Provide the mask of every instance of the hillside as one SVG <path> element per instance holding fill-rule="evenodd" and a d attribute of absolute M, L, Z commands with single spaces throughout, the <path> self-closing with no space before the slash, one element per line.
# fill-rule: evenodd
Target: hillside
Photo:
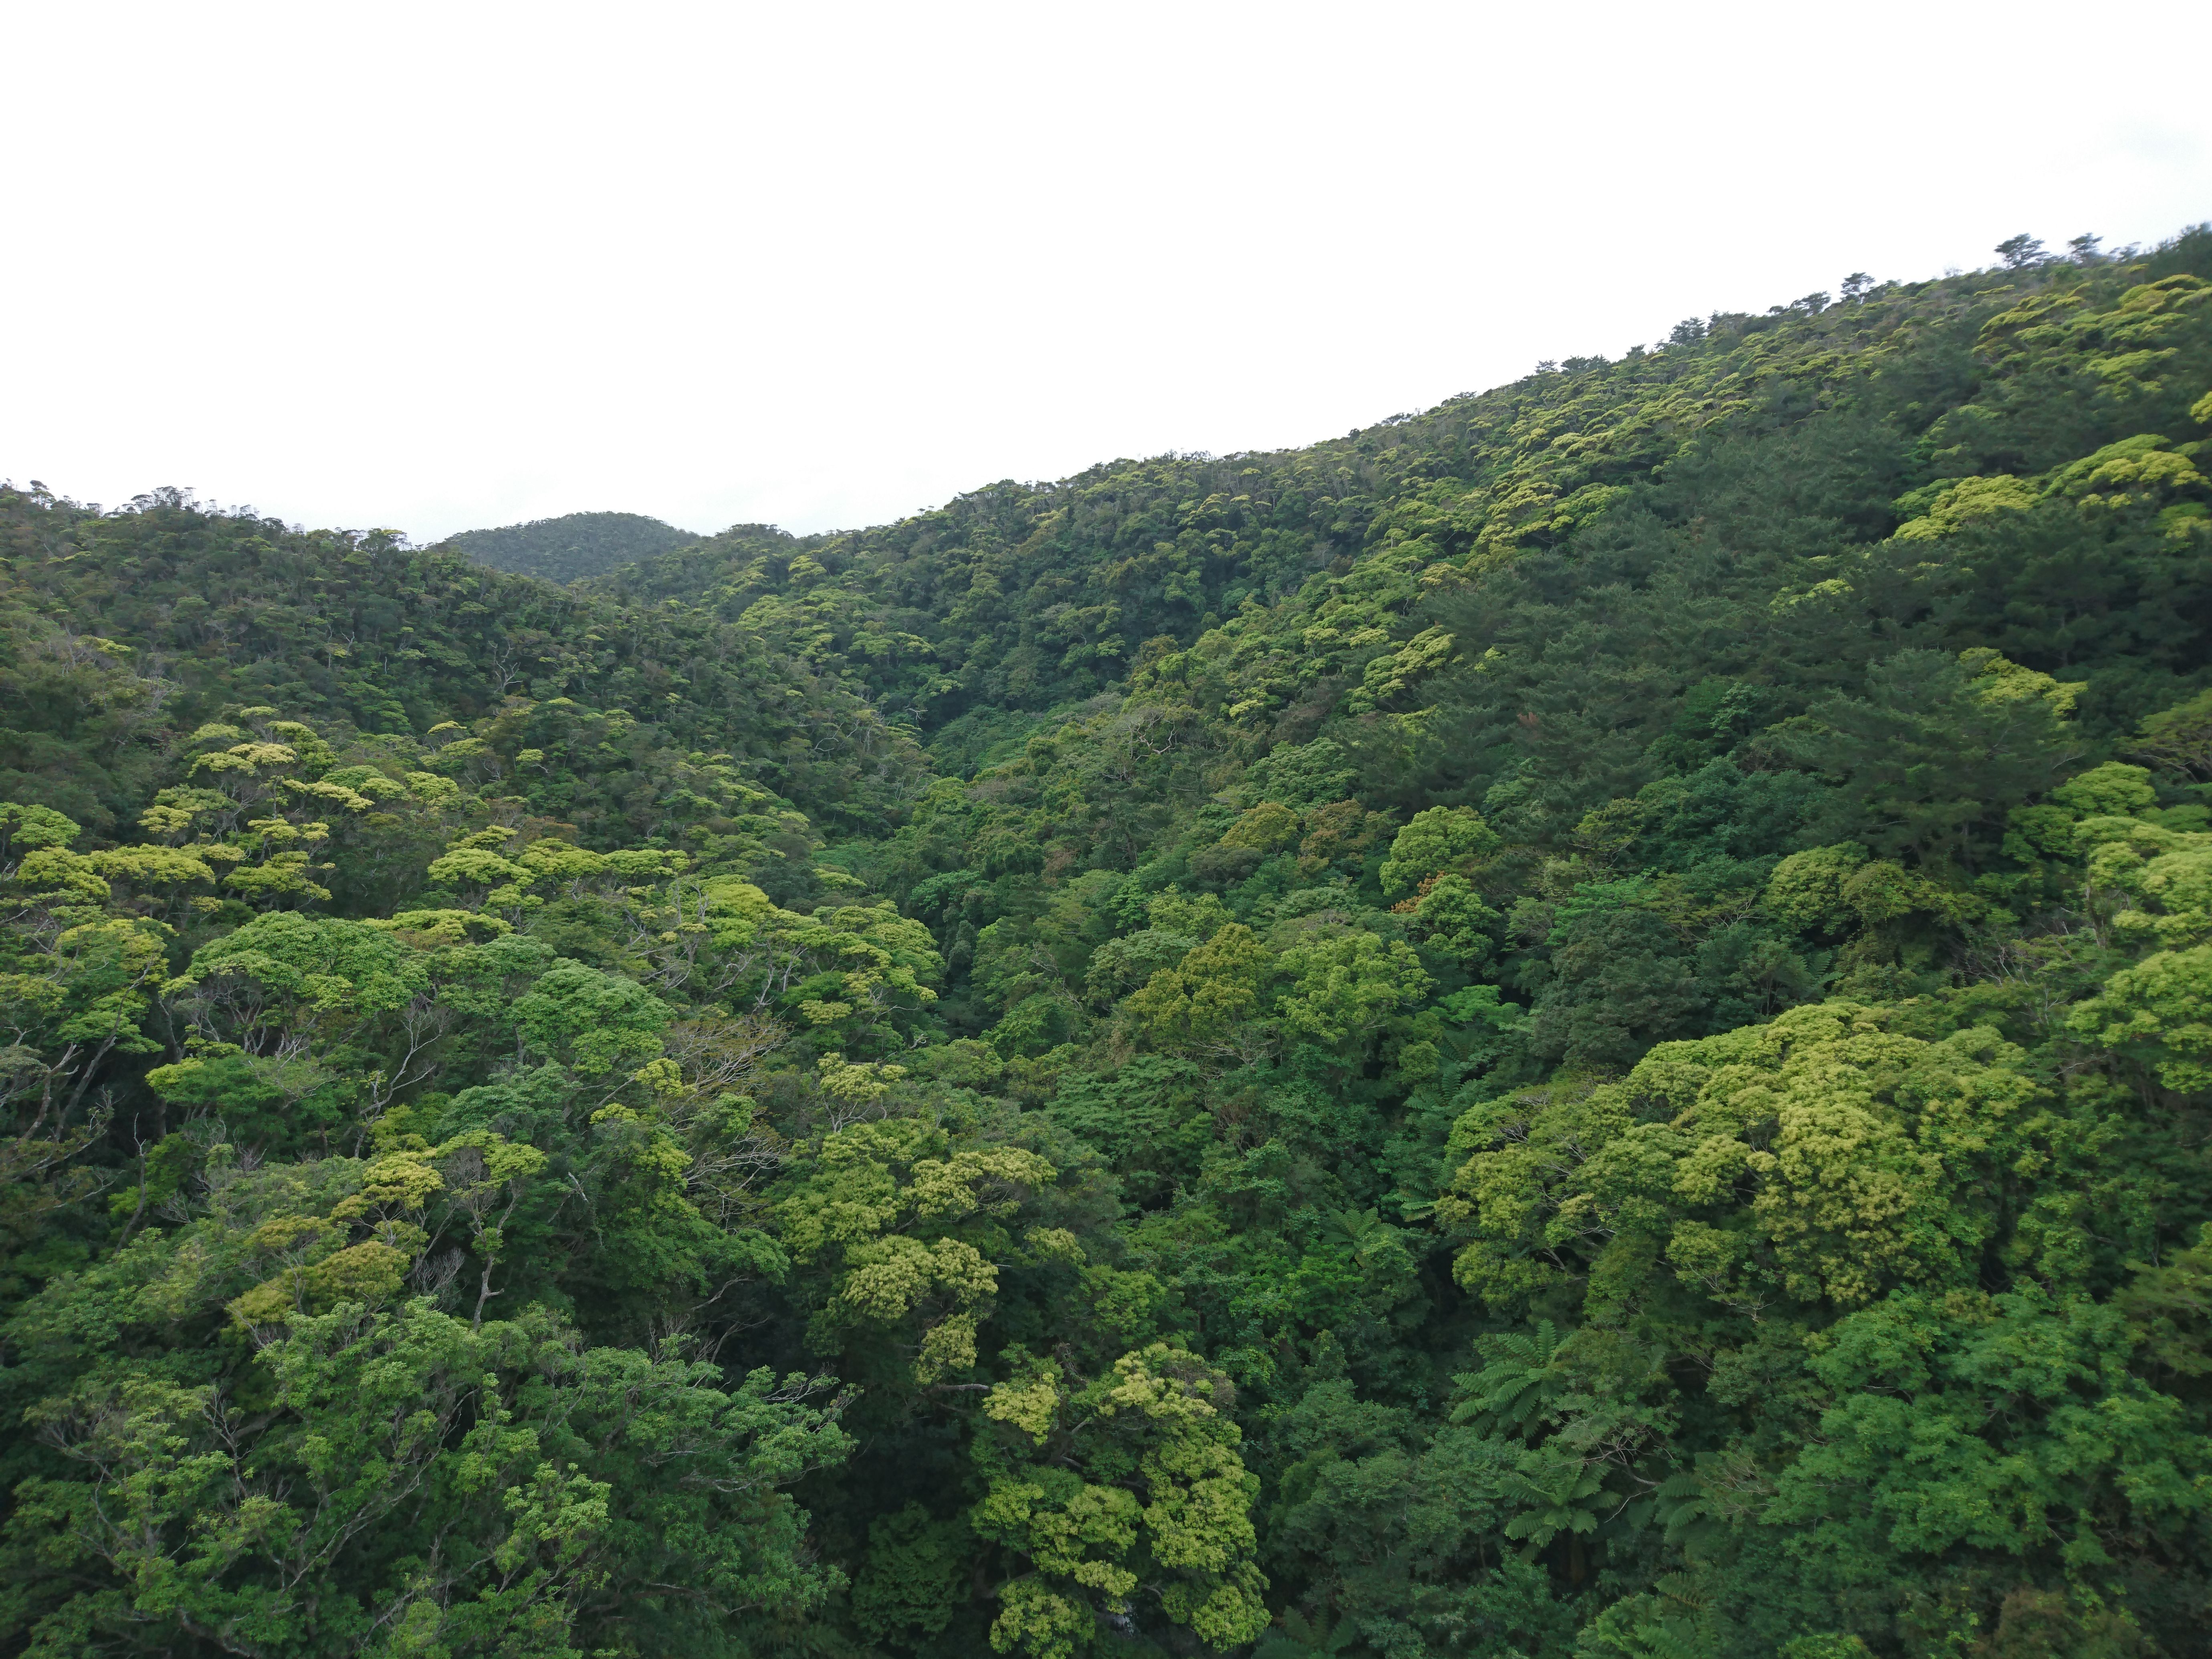
<path fill-rule="evenodd" d="M 463 532 L 447 538 L 442 544 L 486 568 L 564 583 L 601 574 L 635 561 L 664 554 L 699 538 L 655 519 L 631 514 L 605 512 L 574 514 L 496 528 Z"/>
<path fill-rule="evenodd" d="M 1112 462 L 1054 483 L 996 483 L 897 525 L 827 537 L 747 525 L 558 586 L 375 534 L 295 531 L 161 493 L 103 514 L 43 492 L 0 491 L 0 976 L 9 1139 L 0 1144 L 0 1640 L 25 1653 L 1351 1656 L 1352 1659 L 1916 1659 L 2196 1653 L 2212 1561 L 2212 228 L 2146 252 L 2013 266 L 1692 322 L 1617 363 L 1587 358 L 1295 452 Z"/>

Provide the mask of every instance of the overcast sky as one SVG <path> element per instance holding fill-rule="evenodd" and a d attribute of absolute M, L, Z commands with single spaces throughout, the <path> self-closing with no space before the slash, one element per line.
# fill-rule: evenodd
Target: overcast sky
<path fill-rule="evenodd" d="M 2118 24 L 2076 5 L 1910 4 L 149 4 L 52 3 L 9 6 L 0 152 L 9 188 L 0 293 L 0 476 L 109 504 L 167 483 L 314 526 L 398 526 L 417 538 L 579 510 L 622 508 L 701 530 L 755 520 L 805 531 L 881 522 L 1001 477 L 1052 478 L 1115 456 L 1290 447 L 1518 377 L 1540 358 L 1618 352 L 1711 309 L 1765 309 L 1861 270 L 1908 280 L 1983 264 L 2008 234 L 2152 241 L 2212 215 L 2212 105 L 2193 77 L 2212 41 L 2212 5 L 2134 3 Z"/>

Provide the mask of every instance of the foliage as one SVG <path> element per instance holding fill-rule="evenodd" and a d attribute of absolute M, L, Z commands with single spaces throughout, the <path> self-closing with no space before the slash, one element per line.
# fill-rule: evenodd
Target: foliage
<path fill-rule="evenodd" d="M 380 532 L 307 532 L 161 490 L 112 512 L 12 488 L 0 500 L 0 1643 L 30 1655 L 1239 1654 L 1607 1659 L 2189 1654 L 2212 1581 L 2212 233 L 2156 249 L 2055 259 L 2015 238 L 2001 269 L 1680 325 L 1662 346 L 1565 365 L 1297 452 L 1115 462 L 1058 483 L 994 485 L 892 526 L 804 538 L 753 526 L 660 551 L 521 526 L 591 574 L 566 589 Z"/>
<path fill-rule="evenodd" d="M 699 539 L 690 533 L 642 515 L 617 513 L 580 513 L 524 524 L 461 532 L 447 538 L 442 544 L 486 567 L 563 583 L 604 574 L 621 565 L 665 553 Z"/>

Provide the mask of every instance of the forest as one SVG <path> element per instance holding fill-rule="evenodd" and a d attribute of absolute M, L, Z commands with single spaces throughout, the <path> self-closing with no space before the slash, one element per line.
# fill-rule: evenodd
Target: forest
<path fill-rule="evenodd" d="M 0 1651 L 30 1656 L 799 1659 L 1243 1656 L 1255 1659 L 2153 1659 L 2203 1652 L 2212 1548 L 2212 225 L 2144 250 L 2008 241 L 1990 269 L 1687 320 L 1618 360 L 1584 356 L 1297 451 L 1117 460 L 1054 483 L 999 482 L 892 526 L 825 536 L 742 525 L 705 538 L 611 513 L 418 545 L 394 530 L 312 530 L 164 488 L 105 510 L 32 483 L 0 495 Z"/>
<path fill-rule="evenodd" d="M 489 568 L 542 577 L 555 582 L 570 582 L 690 544 L 699 538 L 658 520 L 625 513 L 587 512 L 492 529 L 465 532 L 447 538 L 440 546 Z"/>

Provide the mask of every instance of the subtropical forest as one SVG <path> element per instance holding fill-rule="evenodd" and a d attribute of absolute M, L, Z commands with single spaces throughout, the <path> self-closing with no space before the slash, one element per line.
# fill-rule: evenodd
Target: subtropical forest
<path fill-rule="evenodd" d="M 693 1656 L 1610 1659 L 2097 1659 L 2203 1653 L 2212 1561 L 2212 228 L 2142 251 L 2008 244 L 1992 269 L 1689 321 L 1618 361 L 1583 357 L 1294 452 L 1119 460 L 1052 483 L 1000 483 L 879 529 L 805 537 L 750 525 L 700 539 L 615 514 L 425 548 L 392 531 L 309 531 L 166 489 L 106 511 L 34 485 L 0 489 L 0 1649 L 25 1656 Z"/>

